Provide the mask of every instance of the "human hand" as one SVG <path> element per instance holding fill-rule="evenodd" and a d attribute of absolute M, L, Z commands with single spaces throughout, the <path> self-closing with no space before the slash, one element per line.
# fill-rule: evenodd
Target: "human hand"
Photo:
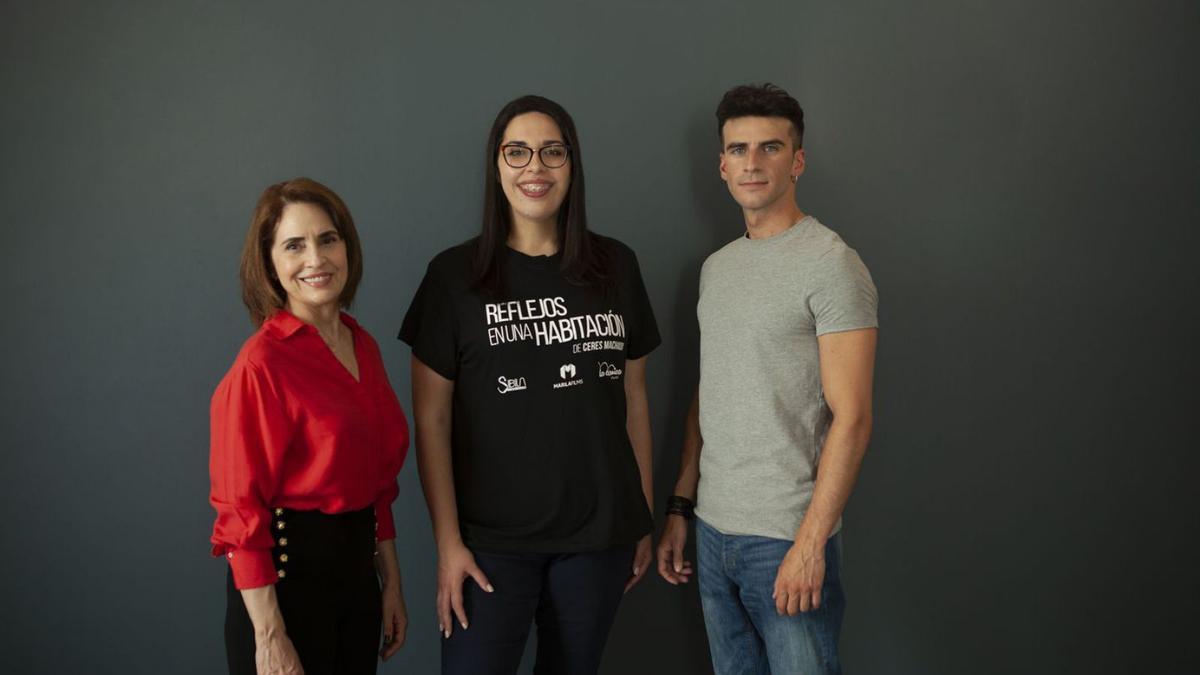
<path fill-rule="evenodd" d="M 382 591 L 382 611 L 383 643 L 380 650 L 380 657 L 384 662 L 396 654 L 405 643 L 408 620 L 406 607 L 401 587 L 398 582 L 385 585 Z"/>
<path fill-rule="evenodd" d="M 445 638 L 449 638 L 452 631 L 452 611 L 464 630 L 468 628 L 468 622 L 463 603 L 463 586 L 467 577 L 471 577 L 480 588 L 489 593 L 494 593 L 494 589 L 474 560 L 473 555 L 465 545 L 460 543 L 439 552 L 438 567 L 438 586 L 436 603 L 440 630 Z"/>
<path fill-rule="evenodd" d="M 644 577 L 646 572 L 653 560 L 653 552 L 652 548 L 651 535 L 647 534 L 637 544 L 633 560 L 632 573 L 625 586 L 624 592 L 627 592 L 640 582 Z"/>
<path fill-rule="evenodd" d="M 660 576 L 673 585 L 687 583 L 693 571 L 690 562 L 683 559 L 684 550 L 688 536 L 688 527 L 687 520 L 680 515 L 668 514 L 666 521 L 657 549 L 658 569 Z"/>
<path fill-rule="evenodd" d="M 255 658 L 257 675 L 303 675 L 304 672 L 294 645 L 283 630 L 268 630 L 264 632 L 256 631 L 255 638 L 256 645 Z"/>
<path fill-rule="evenodd" d="M 824 547 L 820 545 L 796 543 L 791 547 L 780 565 L 775 582 L 773 596 L 778 614 L 792 616 L 798 613 L 818 609 L 821 601 L 821 591 L 825 570 Z"/>

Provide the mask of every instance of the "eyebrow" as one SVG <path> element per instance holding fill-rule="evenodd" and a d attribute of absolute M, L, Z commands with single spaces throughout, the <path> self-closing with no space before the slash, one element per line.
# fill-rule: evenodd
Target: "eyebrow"
<path fill-rule="evenodd" d="M 302 242 L 307 238 L 303 236 L 297 236 L 284 239 L 280 243 L 280 245 L 285 245 L 292 242 Z M 316 235 L 319 238 L 331 234 L 338 234 L 337 228 L 331 228 Z"/>
<path fill-rule="evenodd" d="M 748 147 L 751 143 L 740 141 L 734 141 L 736 142 L 731 142 L 726 145 L 726 151 L 738 147 Z M 784 144 L 784 141 L 780 139 L 768 139 L 757 144 L 761 146 L 772 144 Z"/>
<path fill-rule="evenodd" d="M 557 139 L 552 139 L 543 141 L 543 147 L 554 145 L 565 145 L 565 141 Z M 509 145 L 517 145 L 525 147 L 529 147 L 528 143 L 522 140 L 513 140 L 502 143 L 502 146 Z"/>

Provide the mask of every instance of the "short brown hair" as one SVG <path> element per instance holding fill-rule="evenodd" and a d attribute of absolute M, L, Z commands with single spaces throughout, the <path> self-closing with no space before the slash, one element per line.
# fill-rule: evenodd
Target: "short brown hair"
<path fill-rule="evenodd" d="M 780 87 L 770 83 L 741 85 L 731 89 L 725 93 L 716 110 L 719 137 L 723 141 L 723 125 L 730 119 L 741 117 L 777 117 L 789 120 L 793 128 L 793 142 L 796 150 L 802 148 L 804 129 L 804 114 L 799 102 Z"/>
<path fill-rule="evenodd" d="M 270 251 L 278 224 L 286 204 L 307 203 L 320 207 L 326 212 L 347 248 L 348 270 L 347 280 L 339 299 L 340 307 L 347 308 L 351 305 L 362 276 L 362 254 L 360 241 L 350 211 L 340 197 L 329 188 L 309 178 L 300 177 L 267 187 L 258 200 L 243 247 L 240 266 L 240 277 L 243 301 L 249 311 L 252 322 L 257 327 L 286 304 L 286 295 L 274 271 Z"/>

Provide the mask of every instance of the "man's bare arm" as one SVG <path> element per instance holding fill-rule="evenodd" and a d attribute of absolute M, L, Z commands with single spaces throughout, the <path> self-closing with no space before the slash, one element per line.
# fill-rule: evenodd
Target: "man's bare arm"
<path fill-rule="evenodd" d="M 699 460 L 703 442 L 701 435 L 699 421 L 699 404 L 698 397 L 699 393 L 698 388 L 687 413 L 683 446 L 681 453 L 679 473 L 673 494 L 687 498 L 694 502 L 696 498 L 699 475 Z"/>
<path fill-rule="evenodd" d="M 680 515 L 668 515 L 657 550 L 659 574 L 671 584 L 686 583 L 691 572 L 690 562 L 683 560 L 683 550 L 686 544 L 688 529 L 687 521 Z M 695 503 L 699 476 L 699 460 L 703 442 L 700 431 L 698 393 L 698 389 L 687 413 L 683 448 L 681 454 L 679 473 L 673 494 L 684 497 Z"/>
<path fill-rule="evenodd" d="M 794 544 L 781 565 L 775 584 L 775 599 L 778 612 L 791 615 L 819 607 L 821 589 L 824 578 L 824 552 L 825 544 L 841 516 L 856 481 L 868 443 L 872 427 L 872 404 L 873 372 L 878 330 L 871 328 L 822 335 L 818 339 L 821 380 L 825 398 L 833 416 L 818 464 L 813 497 L 795 537 Z"/>

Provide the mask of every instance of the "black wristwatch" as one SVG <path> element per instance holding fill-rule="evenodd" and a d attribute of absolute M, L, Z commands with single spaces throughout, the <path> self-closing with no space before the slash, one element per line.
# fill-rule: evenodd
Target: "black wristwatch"
<path fill-rule="evenodd" d="M 688 498 L 676 495 L 673 495 L 667 498 L 666 509 L 666 515 L 678 515 L 688 520 L 694 519 L 694 513 L 695 503 Z"/>

